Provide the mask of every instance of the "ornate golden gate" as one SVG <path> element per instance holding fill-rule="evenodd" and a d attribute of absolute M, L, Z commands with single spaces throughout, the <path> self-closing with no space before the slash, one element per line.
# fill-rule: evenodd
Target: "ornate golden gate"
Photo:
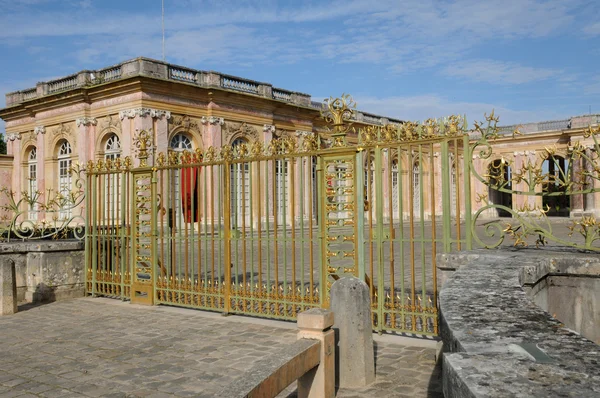
<path fill-rule="evenodd" d="M 444 122 L 363 128 L 356 134 L 350 130 L 353 102 L 346 96 L 328 100 L 322 114 L 332 125 L 328 146 L 316 133 L 299 137 L 283 136 L 264 143 L 257 141 L 192 152 L 148 154 L 153 140 L 151 132 L 142 131 L 136 139 L 137 157 L 88 164 L 87 235 L 87 293 L 118 297 L 140 303 L 172 305 L 282 319 L 295 319 L 297 313 L 309 308 L 328 306 L 331 283 L 347 274 L 364 279 L 371 289 L 374 329 L 408 333 L 437 334 L 437 300 L 436 253 L 470 246 L 468 215 L 454 224 L 450 214 L 471 214 L 465 191 L 469 192 L 468 179 L 462 178 L 466 165 L 461 160 L 469 141 L 461 132 L 461 120 L 454 118 Z M 464 185 L 451 185 L 451 181 L 464 181 Z"/>

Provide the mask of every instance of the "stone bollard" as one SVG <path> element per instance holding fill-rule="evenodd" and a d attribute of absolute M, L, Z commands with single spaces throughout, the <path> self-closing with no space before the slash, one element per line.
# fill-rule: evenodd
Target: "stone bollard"
<path fill-rule="evenodd" d="M 17 312 L 17 296 L 16 273 L 15 264 L 13 260 L 9 258 L 2 258 L 0 261 L 0 316 L 13 314 Z"/>
<path fill-rule="evenodd" d="M 337 385 L 341 387 L 350 388 L 365 387 L 375 381 L 374 351 L 371 318 L 370 292 L 366 283 L 356 277 L 345 277 L 335 281 L 330 290 L 331 302 L 331 309 L 335 315 L 334 329 L 336 333 L 337 344 L 336 355 Z"/>
<path fill-rule="evenodd" d="M 298 314 L 297 320 L 298 330 L 298 339 L 315 339 L 321 342 L 320 364 L 299 378 L 297 386 L 298 398 L 314 398 L 321 397 L 326 398 L 335 397 L 335 334 L 331 327 L 334 323 L 334 313 L 325 309 L 314 308 Z"/>

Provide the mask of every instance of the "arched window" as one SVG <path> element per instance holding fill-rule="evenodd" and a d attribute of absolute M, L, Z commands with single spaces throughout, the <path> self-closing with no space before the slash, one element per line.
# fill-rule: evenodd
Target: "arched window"
<path fill-rule="evenodd" d="M 58 185 L 58 192 L 62 195 L 62 199 L 60 202 L 61 208 L 59 215 L 62 220 L 67 219 L 71 217 L 72 211 L 69 201 L 71 189 L 72 181 L 70 169 L 71 167 L 71 155 L 72 151 L 69 141 L 62 141 L 58 151 L 58 174 L 59 178 Z"/>
<path fill-rule="evenodd" d="M 287 216 L 287 206 L 289 189 L 288 176 L 289 176 L 288 169 L 288 159 L 275 159 L 275 191 L 276 199 L 277 221 L 279 223 L 284 223 Z"/>
<path fill-rule="evenodd" d="M 391 183 L 392 205 L 392 213 L 395 219 L 398 220 L 400 216 L 399 211 L 399 178 L 398 159 L 393 159 L 392 163 L 391 172 Z"/>
<path fill-rule="evenodd" d="M 173 136 L 170 143 L 170 147 L 172 150 L 180 152 L 186 150 L 192 150 L 193 145 L 192 144 L 191 140 L 186 136 L 180 133 Z"/>
<path fill-rule="evenodd" d="M 103 205 L 105 206 L 105 220 L 110 223 L 117 224 L 122 214 L 120 205 L 121 199 L 121 173 L 109 173 L 104 176 L 105 182 L 105 200 Z M 113 133 L 107 138 L 104 149 L 104 159 L 113 161 L 121 157 L 121 146 L 119 137 Z"/>
<path fill-rule="evenodd" d="M 421 202 L 420 188 L 421 176 L 420 163 L 417 159 L 413 164 L 412 177 L 413 199 L 413 214 L 416 218 L 420 218 Z"/>
<path fill-rule="evenodd" d="M 511 188 L 512 172 L 510 164 L 503 158 L 492 161 L 488 167 L 489 180 L 488 193 L 488 197 L 491 204 L 498 205 L 495 209 L 496 213 L 494 216 L 501 217 L 510 217 L 513 215 L 505 208 L 512 209 L 512 194 L 510 192 Z"/>
<path fill-rule="evenodd" d="M 193 187 L 195 187 L 195 173 L 190 169 L 182 169 L 187 171 L 182 174 L 180 169 L 173 169 L 172 177 L 174 182 L 174 189 L 170 207 L 175 211 L 175 216 L 171 218 L 173 227 L 177 227 L 182 226 L 184 222 L 190 222 L 193 204 Z M 185 134 L 178 133 L 171 138 L 170 145 L 170 150 L 177 152 L 182 152 L 186 150 L 192 151 L 193 147 L 192 142 Z M 182 210 L 185 206 L 186 211 L 185 218 Z M 182 191 L 183 184 L 183 193 Z"/>
<path fill-rule="evenodd" d="M 248 226 L 250 221 L 250 194 L 250 176 L 249 163 L 246 162 L 242 163 L 235 163 L 230 166 L 231 180 L 231 222 L 233 228 L 238 228 L 244 226 Z M 244 139 L 238 138 L 232 142 L 232 147 L 235 151 L 236 147 L 247 143 Z M 242 225 L 242 221 L 244 221 L 244 225 Z"/>
<path fill-rule="evenodd" d="M 119 137 L 115 134 L 111 134 L 111 135 L 106 142 L 105 149 L 105 159 L 115 160 L 120 157 L 121 153 L 121 146 Z"/>
<path fill-rule="evenodd" d="M 37 189 L 38 191 L 37 182 L 37 150 L 35 146 L 29 151 L 28 158 L 28 193 L 30 201 L 29 206 L 29 213 L 28 218 L 31 220 L 37 220 L 37 203 L 35 203 L 37 199 Z"/>
<path fill-rule="evenodd" d="M 375 203 L 375 161 L 373 157 L 369 155 L 369 159 L 365 162 L 364 169 L 364 194 L 365 206 L 371 214 L 371 216 L 374 215 Z"/>

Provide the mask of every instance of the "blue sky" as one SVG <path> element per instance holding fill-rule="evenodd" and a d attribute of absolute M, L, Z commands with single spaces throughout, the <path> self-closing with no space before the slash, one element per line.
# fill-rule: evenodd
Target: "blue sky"
<path fill-rule="evenodd" d="M 481 1 L 477 0 L 435 1 L 431 0 L 257 1 L 215 1 L 165 0 L 166 61 L 202 70 L 213 70 L 270 83 L 277 87 L 308 93 L 316 100 L 351 93 L 362 110 L 407 120 L 467 113 L 468 121 L 481 120 L 484 112 L 495 110 L 503 124 L 559 119 L 574 115 L 600 112 L 600 4 L 595 0 L 542 1 L 536 0 Z M 161 0 L 0 0 L 0 107 L 4 107 L 4 93 L 31 87 L 38 81 L 45 81 L 86 69 L 97 69 L 139 56 L 161 59 Z"/>

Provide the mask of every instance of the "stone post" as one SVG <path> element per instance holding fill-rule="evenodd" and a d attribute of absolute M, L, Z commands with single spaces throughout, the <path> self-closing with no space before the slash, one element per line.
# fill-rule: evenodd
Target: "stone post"
<path fill-rule="evenodd" d="M 334 313 L 330 311 L 318 308 L 314 308 L 298 314 L 297 322 L 298 328 L 298 339 L 313 339 L 321 341 L 320 364 L 302 376 L 298 380 L 298 398 L 315 398 L 319 397 L 327 398 L 335 396 L 335 334 L 331 327 L 334 323 Z"/>
<path fill-rule="evenodd" d="M 339 387 L 350 388 L 357 388 L 366 386 L 375 381 L 374 353 L 372 332 L 370 295 L 369 288 L 365 282 L 355 277 L 345 277 L 338 280 L 332 285 L 330 293 L 331 299 L 331 309 L 335 315 L 334 329 L 336 333 L 337 344 L 336 355 L 336 383 Z"/>
<path fill-rule="evenodd" d="M 17 313 L 17 294 L 16 273 L 15 262 L 11 259 L 5 257 L 0 260 L 0 316 L 5 315 L 9 315 Z"/>

